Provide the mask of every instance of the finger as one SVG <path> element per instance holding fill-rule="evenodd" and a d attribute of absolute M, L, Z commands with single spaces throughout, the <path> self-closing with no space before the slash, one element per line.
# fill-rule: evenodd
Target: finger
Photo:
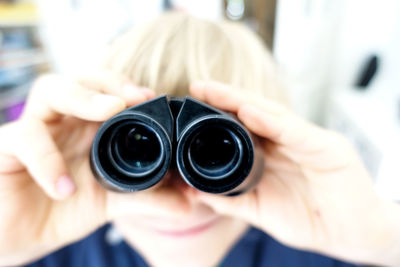
<path fill-rule="evenodd" d="M 100 93 L 98 91 L 86 88 L 74 82 L 56 75 L 48 75 L 41 78 L 36 82 L 28 99 L 26 107 L 22 117 L 33 117 L 45 121 L 51 121 L 57 119 L 62 115 L 71 115 L 82 119 L 94 121 L 103 121 L 127 107 L 125 101 L 119 97 Z"/>
<path fill-rule="evenodd" d="M 199 82 L 192 84 L 190 89 L 193 96 L 218 108 L 237 113 L 239 119 L 253 132 L 262 137 L 267 138 L 277 143 L 287 145 L 297 143 L 303 140 L 307 135 L 310 127 L 306 126 L 304 122 L 293 114 L 283 106 L 277 103 L 252 94 L 248 92 L 242 92 L 228 85 L 216 82 Z"/>
<path fill-rule="evenodd" d="M 75 185 L 69 174 L 66 164 L 52 137 L 48 131 L 46 125 L 39 120 L 33 120 L 27 121 L 21 120 L 19 123 L 19 128 L 12 139 L 11 138 L 10 148 L 13 154 L 21 161 L 38 185 L 51 197 L 55 199 L 62 199 L 71 195 L 72 195 L 75 190 Z"/>
<path fill-rule="evenodd" d="M 92 88 L 100 91 L 104 93 L 113 95 L 118 96 L 125 100 L 128 106 L 134 105 L 145 101 L 155 96 L 154 91 L 144 87 L 135 86 L 129 81 L 127 77 L 107 70 L 99 70 L 78 78 L 78 82 L 82 85 L 88 88 Z"/>
<path fill-rule="evenodd" d="M 293 160 L 311 168 L 316 171 L 337 170 L 357 161 L 357 157 L 349 142 L 342 136 L 333 132 L 318 127 L 300 118 L 293 114 L 288 114 L 284 116 L 278 116 L 272 115 L 252 106 L 245 105 L 238 111 L 238 117 L 249 130 L 260 136 L 268 139 L 280 145 L 277 149 L 282 152 Z"/>
<path fill-rule="evenodd" d="M 5 174 L 12 173 L 24 170 L 24 167 L 18 159 L 13 154 L 11 150 L 10 141 L 13 137 L 17 127 L 19 123 L 15 122 L 11 122 L 3 125 L 0 128 L 0 174 Z"/>
<path fill-rule="evenodd" d="M 144 87 L 137 87 L 139 91 L 140 91 L 145 95 L 147 100 L 149 100 L 155 97 L 156 95 L 156 93 L 152 90 L 148 88 Z"/>
<path fill-rule="evenodd" d="M 316 127 L 301 119 L 301 118 L 291 114 L 286 114 L 282 116 L 277 115 L 273 115 L 260 109 L 260 108 L 248 105 L 243 105 L 238 112 L 238 117 L 245 125 L 249 130 L 260 136 L 285 146 L 293 146 L 302 145 L 306 139 L 315 134 L 317 130 Z"/>
<path fill-rule="evenodd" d="M 249 130 L 282 146 L 279 148 L 297 162 L 302 162 L 306 164 L 314 165 L 318 164 L 323 170 L 341 168 L 355 159 L 354 153 L 349 153 L 345 156 L 341 156 L 339 162 L 337 156 L 345 150 L 350 151 L 348 143 L 329 131 L 325 130 L 310 123 L 297 116 L 279 104 L 256 96 L 249 93 L 241 92 L 232 88 L 231 86 L 215 82 L 202 82 L 191 85 L 191 93 L 197 98 L 219 108 L 231 111 L 236 112 L 238 117 L 245 125 Z M 339 163 L 334 165 L 328 163 L 333 159 Z"/>
<path fill-rule="evenodd" d="M 228 85 L 222 83 L 216 82 L 196 82 L 190 85 L 190 93 L 196 98 L 220 109 L 232 112 L 237 112 L 241 106 L 246 105 L 252 105 L 261 108 L 266 112 L 273 114 L 280 115 L 284 114 L 288 112 L 287 108 L 280 104 L 271 100 L 266 99 L 250 92 L 245 92 Z"/>

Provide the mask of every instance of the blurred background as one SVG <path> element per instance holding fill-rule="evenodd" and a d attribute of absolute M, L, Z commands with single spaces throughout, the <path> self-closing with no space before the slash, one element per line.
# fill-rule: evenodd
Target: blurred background
<path fill-rule="evenodd" d="M 42 73 L 52 71 L 71 77 L 97 65 L 110 41 L 131 26 L 146 22 L 166 10 L 177 9 L 211 20 L 224 18 L 244 23 L 259 34 L 271 50 L 278 65 L 281 77 L 295 111 L 306 118 L 326 127 L 342 132 L 353 142 L 374 179 L 378 192 L 389 199 L 400 200 L 400 166 L 398 162 L 400 147 L 400 61 L 400 1 L 396 0 L 204 0 L 56 0 L 0 0 L 0 124 L 18 118 L 33 80 Z"/>

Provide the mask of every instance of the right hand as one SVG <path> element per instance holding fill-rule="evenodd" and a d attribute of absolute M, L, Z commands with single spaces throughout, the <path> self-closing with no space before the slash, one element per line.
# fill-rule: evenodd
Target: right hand
<path fill-rule="evenodd" d="M 56 75 L 45 75 L 36 82 L 29 96 L 25 110 L 21 118 L 15 122 L 3 125 L 0 130 L 0 266 L 24 264 L 87 235 L 103 224 L 117 217 L 134 213 L 159 214 L 171 212 L 187 211 L 185 199 L 181 193 L 175 189 L 163 186 L 133 194 L 119 194 L 104 190 L 94 179 L 89 166 L 89 152 L 93 138 L 101 122 L 121 111 L 128 106 L 140 103 L 153 97 L 154 93 L 144 88 L 136 88 L 128 83 L 127 79 L 105 71 L 74 81 L 68 80 Z"/>

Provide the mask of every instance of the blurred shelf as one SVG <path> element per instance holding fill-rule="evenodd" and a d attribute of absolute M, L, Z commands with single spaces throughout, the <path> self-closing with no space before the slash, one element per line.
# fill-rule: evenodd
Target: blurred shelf
<path fill-rule="evenodd" d="M 36 27 L 38 24 L 39 23 L 35 20 L 14 20 L 16 21 L 10 20 L 6 20 L 0 19 L 0 28 L 4 28 L 19 27 Z"/>
<path fill-rule="evenodd" d="M 2 53 L 0 53 L 0 72 L 5 71 L 12 70 L 10 69 L 20 68 L 38 65 L 47 63 L 47 59 L 45 55 L 41 49 L 31 48 L 33 49 L 25 49 L 21 50 L 9 51 Z"/>
<path fill-rule="evenodd" d="M 32 85 L 32 81 L 28 83 L 24 84 L 2 92 L 0 90 L 0 110 L 3 110 L 9 108 L 9 107 L 18 103 L 25 100 L 27 96 Z"/>
<path fill-rule="evenodd" d="M 22 107 L 35 78 L 40 73 L 48 67 L 48 61 L 37 37 L 37 29 L 39 22 L 37 10 L 36 6 L 33 0 L 27 1 L 14 1 L 10 3 L 1 2 L 0 0 L 0 100 L 0 124 L 8 120 L 15 118 L 16 111 Z"/>

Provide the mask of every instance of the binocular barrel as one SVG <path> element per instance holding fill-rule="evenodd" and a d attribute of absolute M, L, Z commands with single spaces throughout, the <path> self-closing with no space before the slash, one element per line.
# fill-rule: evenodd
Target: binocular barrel
<path fill-rule="evenodd" d="M 168 99 L 165 95 L 123 111 L 106 121 L 99 129 L 93 141 L 90 158 L 91 167 L 95 177 L 105 188 L 115 191 L 124 192 L 131 192 L 147 189 L 158 183 L 172 167 L 176 167 L 186 183 L 199 190 L 210 193 L 230 195 L 236 195 L 248 190 L 256 184 L 262 175 L 264 160 L 260 148 L 254 144 L 255 140 L 242 125 L 229 115 L 210 106 L 188 97 L 184 99 Z"/>

